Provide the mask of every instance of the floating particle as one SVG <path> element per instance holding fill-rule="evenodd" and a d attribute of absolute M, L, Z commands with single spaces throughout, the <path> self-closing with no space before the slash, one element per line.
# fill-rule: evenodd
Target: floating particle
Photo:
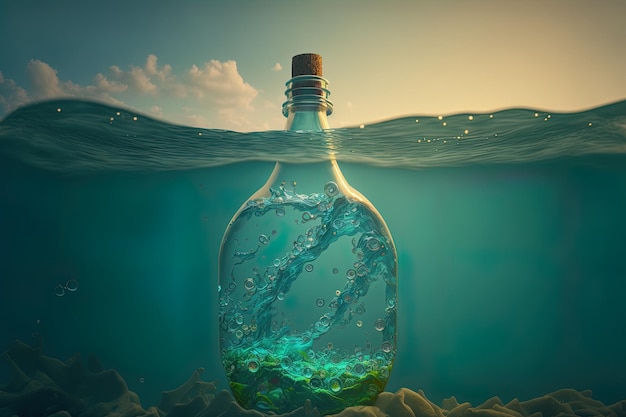
<path fill-rule="evenodd" d="M 368 387 L 367 391 L 369 395 L 374 396 L 378 394 L 379 393 L 379 389 L 376 385 L 372 384 L 371 383 Z"/>
<path fill-rule="evenodd" d="M 469 134 L 469 130 L 467 129 L 465 129 L 464 132 L 464 134 Z"/>
<path fill-rule="evenodd" d="M 441 116 L 440 114 L 438 117 L 438 120 L 442 120 L 443 118 L 442 114 Z"/>
<path fill-rule="evenodd" d="M 253 290 L 256 286 L 256 284 L 253 278 L 247 278 L 244 282 L 244 288 L 249 291 Z"/>
<path fill-rule="evenodd" d="M 132 120 L 135 121 L 139 120 L 138 119 L 138 117 L 137 116 L 133 116 Z"/>
<path fill-rule="evenodd" d="M 65 287 L 62 285 L 60 284 L 55 287 L 54 292 L 56 296 L 60 297 L 65 295 Z"/>
<path fill-rule="evenodd" d="M 257 359 L 253 358 L 248 361 L 247 366 L 248 370 L 252 373 L 256 373 L 259 369 L 259 363 Z"/>
<path fill-rule="evenodd" d="M 338 192 L 338 187 L 336 183 L 332 181 L 328 181 L 324 186 L 324 191 L 327 196 L 331 197 L 335 196 Z"/>
<path fill-rule="evenodd" d="M 393 347 L 392 344 L 388 341 L 386 341 L 382 344 L 381 349 L 386 353 L 392 352 L 391 351 Z"/>
<path fill-rule="evenodd" d="M 143 384 L 144 382 L 145 384 L 145 379 L 144 377 L 140 377 L 139 379 L 139 383 Z"/>
<path fill-rule="evenodd" d="M 65 289 L 71 292 L 77 291 L 78 289 L 78 283 L 75 279 L 71 279 L 66 282 Z"/>
<path fill-rule="evenodd" d="M 318 298 L 316 301 L 316 305 L 319 307 L 323 307 L 325 303 L 325 302 L 322 298 Z"/>
<path fill-rule="evenodd" d="M 534 113 L 534 117 L 538 117 L 539 115 L 539 113 Z"/>
<path fill-rule="evenodd" d="M 235 337 L 236 335 L 237 339 L 241 339 L 243 336 L 243 332 L 242 330 L 237 330 L 235 333 Z"/>
<path fill-rule="evenodd" d="M 356 323 L 357 327 L 362 327 L 363 323 L 362 320 L 358 320 Z"/>
<path fill-rule="evenodd" d="M 469 115 L 468 117 L 468 121 L 469 119 L 470 121 L 474 119 L 475 118 L 471 115 Z"/>
<path fill-rule="evenodd" d="M 387 300 L 387 306 L 391 308 L 395 307 L 396 306 L 396 302 L 395 298 L 391 297 L 390 296 Z"/>
<path fill-rule="evenodd" d="M 339 296 L 341 293 L 341 291 L 340 290 L 336 290 L 335 294 L 337 295 L 335 296 Z"/>
<path fill-rule="evenodd" d="M 313 264 L 308 264 L 305 266 L 305 270 L 308 272 L 312 272 L 314 268 Z"/>
<path fill-rule="evenodd" d="M 336 229 L 341 229 L 343 227 L 344 223 L 341 219 L 338 218 L 334 220 L 332 226 Z"/>
<path fill-rule="evenodd" d="M 61 112 L 63 110 L 61 108 L 57 108 L 57 112 Z"/>
<path fill-rule="evenodd" d="M 261 234 L 258 238 L 259 243 L 262 245 L 267 245 L 269 242 L 269 237 L 264 234 Z"/>
<path fill-rule="evenodd" d="M 375 328 L 375 330 L 380 331 L 384 330 L 385 326 L 385 323 L 383 319 L 377 319 L 374 326 Z"/>
<path fill-rule="evenodd" d="M 443 122 L 442 125 L 443 126 L 447 126 L 447 122 Z M 430 140 L 429 141 L 430 143 Z"/>
<path fill-rule="evenodd" d="M 362 123 L 359 127 L 362 129 L 365 127 L 364 123 L 363 125 Z"/>

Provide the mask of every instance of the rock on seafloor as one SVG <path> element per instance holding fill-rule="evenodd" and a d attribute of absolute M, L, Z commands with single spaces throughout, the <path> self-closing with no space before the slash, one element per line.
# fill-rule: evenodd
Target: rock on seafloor
<path fill-rule="evenodd" d="M 195 371 L 187 381 L 174 390 L 163 392 L 161 401 L 157 407 L 142 408 L 138 396 L 128 388 L 122 377 L 114 370 L 105 370 L 96 358 L 91 356 L 85 366 L 78 354 L 64 361 L 45 356 L 42 352 L 42 344 L 32 347 L 16 340 L 11 348 L 1 355 L 10 365 L 12 377 L 9 383 L 0 387 L 0 417 L 209 417 L 321 417 L 319 412 L 308 400 L 298 409 L 286 414 L 277 415 L 242 409 L 227 390 L 218 391 L 214 382 L 201 381 L 202 367 Z M 394 393 L 382 392 L 373 406 L 349 407 L 334 417 L 626 417 L 626 399 L 609 406 L 593 399 L 590 391 L 577 391 L 573 389 L 564 389 L 526 401 L 515 399 L 505 404 L 496 396 L 477 406 L 472 406 L 469 402 L 459 403 L 455 397 L 444 399 L 440 407 L 428 400 L 421 390 L 416 392 L 403 388 Z"/>

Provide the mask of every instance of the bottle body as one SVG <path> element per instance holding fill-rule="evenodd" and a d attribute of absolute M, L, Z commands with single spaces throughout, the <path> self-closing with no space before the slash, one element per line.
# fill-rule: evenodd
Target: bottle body
<path fill-rule="evenodd" d="M 391 235 L 381 216 L 370 202 L 346 182 L 335 159 L 329 161 L 301 165 L 277 163 L 268 181 L 241 207 L 227 227 L 220 252 L 219 267 L 219 340 L 224 368 L 232 390 L 238 402 L 247 408 L 284 413 L 302 406 L 307 398 L 322 414 L 336 413 L 349 406 L 372 404 L 387 383 L 396 353 L 397 258 Z M 313 118 L 324 124 L 326 108 L 297 109 L 287 125 L 311 126 Z"/>

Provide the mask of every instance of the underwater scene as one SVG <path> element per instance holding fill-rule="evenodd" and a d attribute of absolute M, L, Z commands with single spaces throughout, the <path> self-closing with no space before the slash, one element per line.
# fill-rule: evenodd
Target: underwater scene
<path fill-rule="evenodd" d="M 87 101 L 57 100 L 21 107 L 0 121 L 0 352 L 0 416 L 295 416 L 564 417 L 626 417 L 626 100 L 575 113 L 516 108 L 484 113 L 418 115 L 322 132 L 267 131 L 247 133 L 173 125 L 130 110 Z M 302 196 L 295 182 L 276 189 L 267 197 L 248 200 L 270 177 L 277 161 L 294 167 L 299 183 L 320 182 L 318 193 Z M 375 210 L 349 196 L 346 186 L 314 176 L 308 168 L 335 160 L 348 183 L 375 205 Z M 223 239 L 227 229 L 250 226 L 249 242 Z M 287 219 L 298 227 L 295 237 L 284 237 L 278 222 Z M 267 335 L 252 350 L 235 348 L 256 335 Z M 236 403 L 251 392 L 255 399 L 246 410 Z M 219 262 L 235 284 L 224 283 L 218 271 Z M 338 283 L 331 294 L 321 291 L 327 279 Z M 287 398 L 296 409 L 287 413 L 278 412 Z M 337 246 L 345 255 L 324 255 Z M 273 318 L 277 317 L 299 329 L 298 333 Z M 228 383 L 234 373 L 243 384 Z M 380 306 L 367 298 L 379 295 Z M 268 310 L 253 309 L 266 301 Z"/>

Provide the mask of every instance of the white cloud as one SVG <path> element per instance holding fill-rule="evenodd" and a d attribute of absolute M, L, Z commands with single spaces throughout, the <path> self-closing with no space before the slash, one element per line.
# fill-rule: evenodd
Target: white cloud
<path fill-rule="evenodd" d="M 0 117 L 2 113 L 9 112 L 20 106 L 28 103 L 31 99 L 25 89 L 19 86 L 11 79 L 6 79 L 0 70 Z"/>
<path fill-rule="evenodd" d="M 272 70 L 275 71 L 281 71 L 283 69 L 282 65 L 278 62 L 273 66 Z"/>
<path fill-rule="evenodd" d="M 0 116 L 20 106 L 36 100 L 69 97 L 94 99 L 115 105 L 136 107 L 138 103 L 150 113 L 158 117 L 165 117 L 176 122 L 191 122 L 197 125 L 206 125 L 211 119 L 213 127 L 240 129 L 244 127 L 255 128 L 246 117 L 254 112 L 253 101 L 260 92 L 244 80 L 238 71 L 236 62 L 212 60 L 200 66 L 194 65 L 177 76 L 170 65 L 159 65 L 157 55 L 149 55 L 143 66 L 129 66 L 126 71 L 118 66 L 111 66 L 106 73 L 99 73 L 94 76 L 91 85 L 80 85 L 60 78 L 57 70 L 41 60 L 32 60 L 28 63 L 26 73 L 29 84 L 25 89 L 10 79 L 6 79 L 0 71 Z M 197 108 L 174 116 L 168 113 L 167 109 L 193 105 Z"/>
<path fill-rule="evenodd" d="M 150 112 L 150 113 L 154 115 L 154 116 L 161 117 L 163 116 L 163 112 L 161 107 L 156 105 L 155 105 L 151 107 Z"/>
<path fill-rule="evenodd" d="M 202 69 L 193 64 L 187 74 L 187 78 L 189 85 L 189 93 L 201 101 L 216 105 L 221 109 L 229 109 L 240 108 L 251 109 L 250 103 L 258 94 L 258 90 L 246 83 L 238 72 L 236 62 L 231 60 L 224 62 L 212 60 L 205 63 Z"/>

